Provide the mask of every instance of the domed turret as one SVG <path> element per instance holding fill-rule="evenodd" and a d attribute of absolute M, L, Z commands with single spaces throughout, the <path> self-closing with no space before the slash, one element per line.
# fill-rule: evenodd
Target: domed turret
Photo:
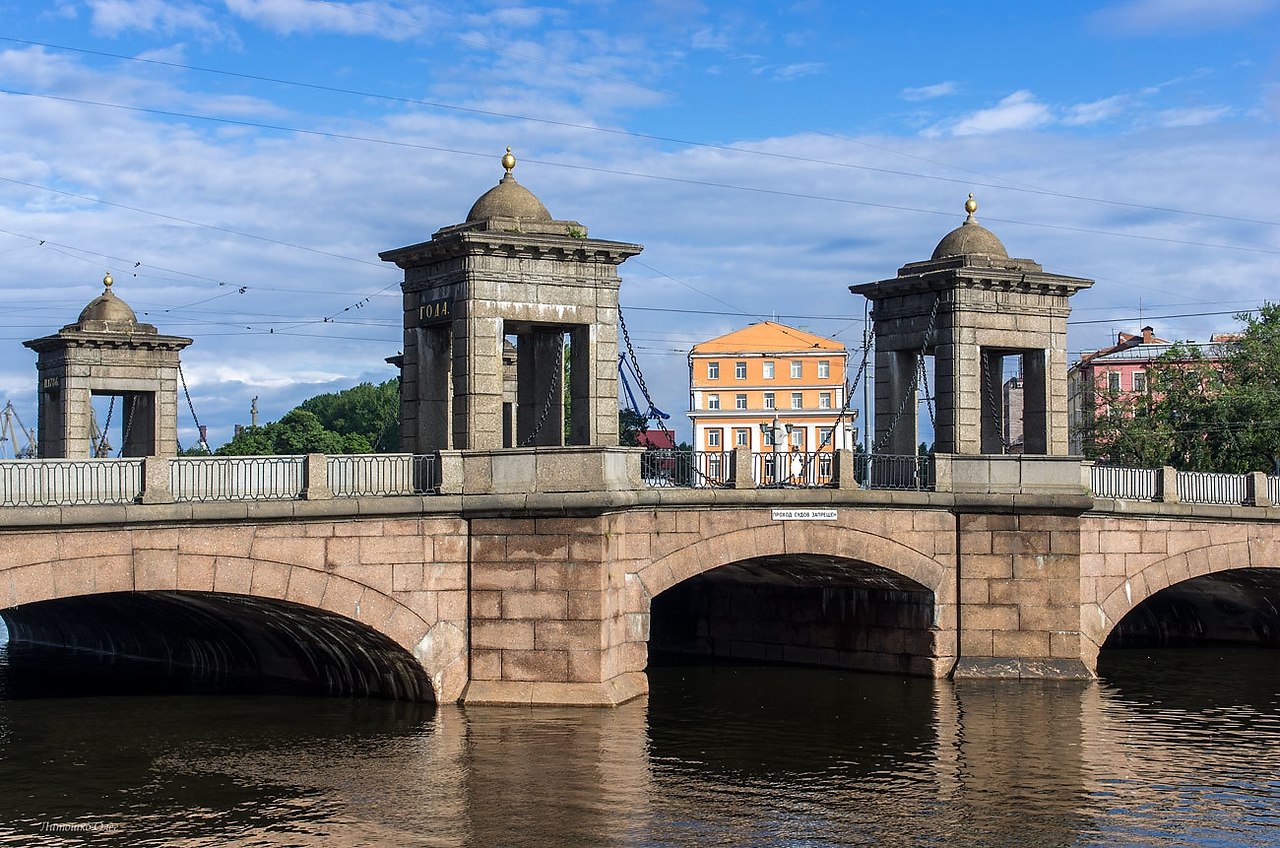
<path fill-rule="evenodd" d="M 547 209 L 535 195 L 516 181 L 511 173 L 517 161 L 508 146 L 502 161 L 505 173 L 499 184 L 486 192 L 474 203 L 465 220 L 470 223 L 497 218 L 512 218 L 535 222 L 549 222 L 553 220 Z"/>
<path fill-rule="evenodd" d="M 104 293 L 91 301 L 80 313 L 76 326 L 81 330 L 100 332 L 118 332 L 131 333 L 148 325 L 139 325 L 136 315 L 132 308 L 112 292 L 113 279 L 109 273 L 103 279 Z"/>
<path fill-rule="evenodd" d="M 938 260 L 954 256 L 983 255 L 1005 259 L 1009 258 L 1007 250 L 996 235 L 979 224 L 973 214 L 978 207 L 971 192 L 965 204 L 967 217 L 963 224 L 944 236 L 933 252 L 931 259 Z"/>

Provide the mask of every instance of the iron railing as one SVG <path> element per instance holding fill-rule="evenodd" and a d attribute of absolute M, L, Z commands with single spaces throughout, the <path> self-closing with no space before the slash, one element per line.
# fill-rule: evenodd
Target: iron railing
<path fill-rule="evenodd" d="M 417 494 L 436 491 L 435 456 L 416 456 L 412 454 L 360 454 L 327 457 L 327 483 L 334 497 L 361 497 Z"/>
<path fill-rule="evenodd" d="M 834 458 L 832 452 L 758 452 L 752 454 L 752 474 L 754 483 L 760 487 L 793 488 L 821 488 L 835 485 Z"/>
<path fill-rule="evenodd" d="M 1161 497 L 1161 471 L 1157 469 L 1141 469 L 1102 465 L 1093 465 L 1090 472 L 1091 488 L 1095 497 L 1153 501 Z"/>
<path fill-rule="evenodd" d="M 121 459 L 49 460 L 16 460 L 0 461 L 0 506 L 59 506 L 134 502 L 143 490 L 143 460 L 136 458 Z"/>
<path fill-rule="evenodd" d="M 1267 480 L 1267 490 L 1270 503 L 1274 505 L 1280 505 L 1280 476 L 1269 476 Z"/>
<path fill-rule="evenodd" d="M 653 487 L 721 487 L 731 485 L 733 472 L 733 453 L 721 451 L 694 451 L 674 449 L 650 449 L 641 454 L 641 475 L 646 484 Z"/>
<path fill-rule="evenodd" d="M 859 454 L 854 457 L 854 476 L 862 488 L 926 491 L 933 488 L 931 457 L 915 455 Z"/>
<path fill-rule="evenodd" d="M 289 500 L 302 498 L 306 480 L 306 457 L 302 455 L 285 456 L 197 457 L 183 457 L 170 460 L 170 486 L 175 501 L 268 500 Z"/>
<path fill-rule="evenodd" d="M 1239 474 L 1195 472 L 1178 472 L 1177 477 L 1178 498 L 1185 503 L 1215 504 L 1228 505 L 1244 505 L 1252 502 L 1249 488 L 1249 475 Z"/>

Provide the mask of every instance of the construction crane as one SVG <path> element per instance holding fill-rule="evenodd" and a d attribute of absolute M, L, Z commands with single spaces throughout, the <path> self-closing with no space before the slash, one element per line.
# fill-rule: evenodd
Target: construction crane
<path fill-rule="evenodd" d="M 36 441 L 34 432 L 25 427 L 10 400 L 0 412 L 0 458 L 34 458 L 36 454 Z"/>

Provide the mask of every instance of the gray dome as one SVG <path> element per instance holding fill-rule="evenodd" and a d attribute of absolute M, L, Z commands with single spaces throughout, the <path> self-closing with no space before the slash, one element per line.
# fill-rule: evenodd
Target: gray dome
<path fill-rule="evenodd" d="M 136 314 L 130 306 L 111 291 L 112 279 L 108 274 L 104 279 L 105 288 L 103 294 L 91 301 L 81 312 L 77 322 L 82 328 L 104 331 L 129 332 L 138 326 Z"/>
<path fill-rule="evenodd" d="M 468 223 L 486 220 L 497 217 L 518 218 L 531 221 L 548 222 L 552 220 L 550 213 L 535 195 L 517 182 L 509 171 L 497 185 L 485 193 L 474 203 L 466 218 Z"/>
<path fill-rule="evenodd" d="M 963 224 L 945 235 L 934 250 L 931 259 L 937 260 L 949 257 L 979 254 L 1001 258 L 1009 258 L 1006 248 L 995 234 L 978 224 L 973 215 L 977 207 L 971 193 L 965 205 L 968 215 Z"/>

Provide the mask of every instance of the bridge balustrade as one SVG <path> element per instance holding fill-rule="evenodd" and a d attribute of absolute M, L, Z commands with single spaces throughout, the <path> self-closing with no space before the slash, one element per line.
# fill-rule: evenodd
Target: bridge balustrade
<path fill-rule="evenodd" d="M 1096 497 L 1152 501 L 1159 499 L 1161 495 L 1161 469 L 1144 469 L 1102 465 L 1094 465 L 1091 469 L 1091 489 Z"/>
<path fill-rule="evenodd" d="M 306 483 L 306 456 L 187 457 L 171 459 L 170 472 L 170 486 L 175 501 L 262 500 L 285 500 L 302 498 Z"/>
<path fill-rule="evenodd" d="M 653 487 L 721 487 L 730 485 L 732 481 L 733 461 L 733 452 L 717 451 L 700 451 L 669 449 L 648 449 L 641 456 L 641 476 L 646 485 Z"/>
<path fill-rule="evenodd" d="M 1225 505 L 1247 505 L 1253 501 L 1249 486 L 1249 475 L 1205 472 L 1179 472 L 1177 476 L 1177 489 L 1179 501 L 1186 503 L 1218 504 Z"/>
<path fill-rule="evenodd" d="M 60 460 L 20 460 L 0 461 L 0 506 L 61 506 L 135 502 L 143 490 L 143 460 L 139 458 L 122 459 Z"/>
<path fill-rule="evenodd" d="M 392 454 L 360 454 L 327 457 L 327 475 L 328 485 L 334 497 L 362 497 L 418 494 L 435 492 L 437 488 L 436 457 L 432 455 Z"/>
<path fill-rule="evenodd" d="M 1280 476 L 1270 476 L 1268 479 L 1268 486 L 1267 486 L 1269 502 L 1274 505 L 1280 503 Z"/>

